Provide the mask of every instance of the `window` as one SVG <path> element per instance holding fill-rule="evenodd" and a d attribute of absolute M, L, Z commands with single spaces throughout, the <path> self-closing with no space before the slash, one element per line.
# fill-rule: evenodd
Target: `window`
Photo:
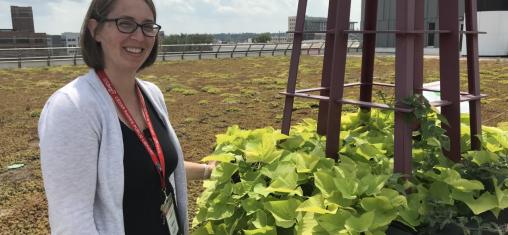
<path fill-rule="evenodd" d="M 25 38 L 21 39 L 16 39 L 16 43 L 21 44 L 28 44 L 29 43 L 29 39 L 28 38 Z"/>
<path fill-rule="evenodd" d="M 13 39 L 11 38 L 0 38 L 0 44 L 8 44 L 13 43 Z"/>
<path fill-rule="evenodd" d="M 427 42 L 427 46 L 435 46 L 435 37 L 434 33 L 429 33 L 428 35 Z M 429 24 L 428 22 L 428 30 L 430 31 L 435 30 L 435 24 L 434 22 L 430 22 Z"/>

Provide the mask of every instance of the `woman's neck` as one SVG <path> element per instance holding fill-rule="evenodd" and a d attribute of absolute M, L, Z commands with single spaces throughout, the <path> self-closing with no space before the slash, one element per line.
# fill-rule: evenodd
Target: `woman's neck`
<path fill-rule="evenodd" d="M 132 73 L 105 68 L 106 69 L 104 69 L 112 84 L 119 94 L 124 99 L 133 95 L 135 96 L 136 95 L 135 88 L 136 82 L 136 78 L 135 80 L 136 73 Z"/>

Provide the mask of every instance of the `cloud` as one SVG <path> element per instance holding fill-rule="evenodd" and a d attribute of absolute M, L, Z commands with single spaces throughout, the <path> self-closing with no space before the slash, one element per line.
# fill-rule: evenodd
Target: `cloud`
<path fill-rule="evenodd" d="M 0 21 L 8 23 L 6 24 L 0 25 L 0 28 L 12 28 L 11 20 L 10 7 L 11 5 L 20 6 L 31 6 L 33 10 L 35 31 L 38 32 L 44 32 L 48 34 L 59 34 L 63 32 L 79 32 L 84 17 L 89 4 L 92 0 L 39 0 L 35 1 L 21 0 L 9 0 L 5 1 L 3 0 L 0 4 L 0 15 L 7 17 L 0 19 Z"/>
<path fill-rule="evenodd" d="M 270 32 L 287 31 L 288 25 L 288 16 L 296 15 L 298 0 L 154 0 L 158 13 L 157 22 L 162 25 L 166 34 L 182 33 L 259 32 Z M 10 16 L 10 5 L 31 6 L 34 13 L 35 31 L 40 32 L 45 32 L 49 34 L 59 34 L 63 32 L 79 32 L 85 14 L 91 0 L 0 0 L 0 28 L 12 28 Z M 307 15 L 326 17 L 328 0 L 314 0 L 308 2 L 308 7 Z M 360 17 L 359 8 L 360 1 L 354 0 L 353 5 L 352 16 L 353 20 L 358 21 Z"/>

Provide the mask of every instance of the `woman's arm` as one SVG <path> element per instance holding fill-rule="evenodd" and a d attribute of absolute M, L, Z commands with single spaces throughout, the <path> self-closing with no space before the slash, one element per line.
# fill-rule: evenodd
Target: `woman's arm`
<path fill-rule="evenodd" d="M 41 165 L 45 191 L 48 203 L 49 220 L 52 234 L 98 234 L 95 224 L 93 210 L 97 181 L 97 167 L 99 143 L 98 135 L 93 129 L 86 115 L 82 113 L 65 93 L 57 93 L 50 98 L 41 115 L 38 128 L 39 132 Z"/>
<path fill-rule="evenodd" d="M 214 163 L 203 164 L 187 161 L 185 161 L 185 168 L 186 172 L 187 180 L 202 180 L 209 179 L 211 175 L 212 170 L 216 167 Z"/>

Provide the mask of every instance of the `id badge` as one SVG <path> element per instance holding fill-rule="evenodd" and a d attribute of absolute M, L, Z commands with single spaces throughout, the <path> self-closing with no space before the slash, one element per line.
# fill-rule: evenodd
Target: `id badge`
<path fill-rule="evenodd" d="M 164 202 L 161 206 L 161 210 L 166 219 L 166 223 L 169 229 L 170 234 L 173 235 L 178 235 L 179 228 L 178 226 L 175 209 L 175 204 L 171 192 L 166 198 Z"/>

